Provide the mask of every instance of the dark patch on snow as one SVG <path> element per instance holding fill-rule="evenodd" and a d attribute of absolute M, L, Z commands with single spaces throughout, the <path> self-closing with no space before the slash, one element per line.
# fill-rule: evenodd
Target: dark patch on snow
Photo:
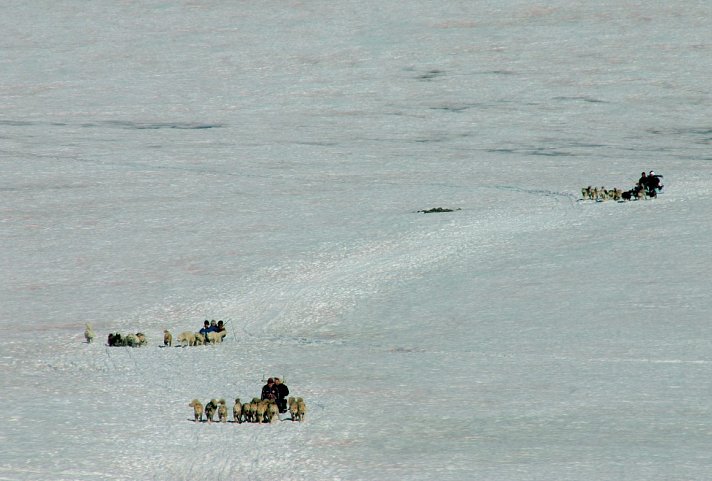
<path fill-rule="evenodd" d="M 108 121 L 92 124 L 84 124 L 85 127 L 92 127 L 102 125 L 125 129 L 148 130 L 170 129 L 189 130 L 203 130 L 205 129 L 220 128 L 224 126 L 221 124 L 198 123 L 188 122 L 142 122 L 120 121 Z"/>
<path fill-rule="evenodd" d="M 417 79 L 420 80 L 425 81 L 429 81 L 445 75 L 445 72 L 441 70 L 435 69 L 431 69 L 424 73 L 417 76 Z"/>
<path fill-rule="evenodd" d="M 424 210 L 418 210 L 417 213 L 437 213 L 452 212 L 461 210 L 461 208 L 452 209 L 448 208 L 436 207 L 437 208 L 433 208 Z"/>

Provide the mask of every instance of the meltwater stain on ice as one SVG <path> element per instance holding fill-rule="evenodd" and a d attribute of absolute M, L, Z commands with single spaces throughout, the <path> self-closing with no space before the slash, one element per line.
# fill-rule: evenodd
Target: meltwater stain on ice
<path fill-rule="evenodd" d="M 455 113 L 461 113 L 470 109 L 478 107 L 480 105 L 473 103 L 463 103 L 461 104 L 456 103 L 452 104 L 448 104 L 437 106 L 430 107 L 431 110 L 443 111 Z"/>
<path fill-rule="evenodd" d="M 446 74 L 445 73 L 445 72 L 441 70 L 437 69 L 432 69 L 420 74 L 416 77 L 419 80 L 424 81 L 428 81 L 433 80 Z"/>
<path fill-rule="evenodd" d="M 125 121 L 109 120 L 107 121 L 85 122 L 78 125 L 84 128 L 108 127 L 113 128 L 144 130 L 173 129 L 186 130 L 198 130 L 218 128 L 224 128 L 225 124 L 213 123 L 187 122 L 143 122 Z M 61 127 L 71 126 L 72 124 L 61 122 L 33 121 L 15 120 L 0 120 L 0 126 L 19 127 L 44 126 Z"/>
<path fill-rule="evenodd" d="M 712 126 L 703 126 L 701 127 L 673 128 L 674 129 L 647 129 L 646 132 L 653 135 L 660 135 L 670 137 L 690 137 L 696 143 L 708 144 L 712 143 Z"/>
<path fill-rule="evenodd" d="M 553 98 L 553 100 L 562 101 L 576 102 L 595 103 L 610 103 L 606 101 L 596 98 L 585 96 L 558 96 Z"/>
<path fill-rule="evenodd" d="M 104 121 L 95 123 L 83 124 L 84 127 L 104 126 L 128 129 L 145 130 L 171 129 L 188 130 L 200 130 L 224 127 L 222 124 L 201 123 L 187 122 L 144 122 L 122 121 Z"/>
<path fill-rule="evenodd" d="M 405 353 L 403 354 L 412 353 L 423 353 L 427 351 L 423 348 L 415 347 L 409 347 L 400 346 L 396 347 L 393 347 L 389 349 L 388 348 L 388 352 L 393 353 Z"/>

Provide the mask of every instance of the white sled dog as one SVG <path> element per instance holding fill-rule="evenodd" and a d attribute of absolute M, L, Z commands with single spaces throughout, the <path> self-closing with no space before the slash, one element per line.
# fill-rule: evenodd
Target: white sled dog
<path fill-rule="evenodd" d="M 189 404 L 190 407 L 193 407 L 194 411 L 194 422 L 200 422 L 202 419 L 203 411 L 204 413 L 204 408 L 202 404 L 198 399 L 193 399 Z"/>
<path fill-rule="evenodd" d="M 87 323 L 85 326 L 84 336 L 87 342 L 87 343 L 91 343 L 93 340 L 95 336 L 93 329 L 91 324 Z"/>
<path fill-rule="evenodd" d="M 307 410 L 307 408 L 305 403 L 301 397 L 300 397 L 296 399 L 297 403 L 297 408 L 298 406 L 297 415 L 298 421 L 300 422 L 304 421 Z"/>
<path fill-rule="evenodd" d="M 192 332 L 188 331 L 184 331 L 178 336 L 177 341 L 181 346 L 194 346 L 195 344 L 195 334 Z"/>
<path fill-rule="evenodd" d="M 207 341 L 211 344 L 221 343 L 226 334 L 226 330 L 221 332 L 209 332 L 207 335 Z"/>
<path fill-rule="evenodd" d="M 301 396 L 297 398 L 291 397 L 288 398 L 289 410 L 292 421 L 296 421 L 303 422 L 307 411 L 306 404 Z"/>
<path fill-rule="evenodd" d="M 233 407 L 233 418 L 234 422 L 238 423 L 242 423 L 243 408 L 241 403 L 240 398 L 236 398 L 235 403 Z"/>
<path fill-rule="evenodd" d="M 226 423 L 228 419 L 228 411 L 225 399 L 220 399 L 218 402 L 218 406 L 217 410 L 218 416 L 218 421 L 224 423 Z"/>
<path fill-rule="evenodd" d="M 275 401 L 271 401 L 268 405 L 266 417 L 270 423 L 275 423 L 279 422 L 279 408 Z"/>

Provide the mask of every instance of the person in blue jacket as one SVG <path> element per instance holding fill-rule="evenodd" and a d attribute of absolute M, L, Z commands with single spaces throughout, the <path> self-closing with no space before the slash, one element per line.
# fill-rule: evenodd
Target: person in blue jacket
<path fill-rule="evenodd" d="M 205 320 L 204 323 L 203 328 L 200 329 L 199 334 L 203 335 L 204 339 L 207 343 L 208 339 L 207 338 L 208 333 L 213 331 L 208 320 Z"/>

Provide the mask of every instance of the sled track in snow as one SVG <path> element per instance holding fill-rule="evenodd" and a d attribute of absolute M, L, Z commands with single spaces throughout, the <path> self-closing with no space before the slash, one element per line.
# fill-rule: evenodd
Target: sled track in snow
<path fill-rule="evenodd" d="M 426 275 L 429 271 L 458 256 L 467 257 L 497 255 L 490 248 L 514 231 L 549 228 L 566 222 L 563 217 L 549 210 L 535 214 L 528 212 L 514 216 L 502 216 L 501 212 L 464 209 L 457 216 L 428 218 L 408 226 L 407 230 L 396 229 L 377 240 L 348 239 L 342 243 L 333 243 L 282 264 L 265 267 L 237 286 L 224 286 L 211 298 L 188 310 L 198 317 L 227 319 L 229 329 L 241 339 L 253 337 L 267 338 L 278 332 L 291 338 L 313 337 L 314 330 L 343 322 L 345 317 L 363 300 L 388 290 L 393 285 Z M 561 206 L 576 205 L 577 198 L 571 193 L 502 185 L 493 188 L 503 191 L 554 199 Z"/>
<path fill-rule="evenodd" d="M 347 238 L 342 242 L 330 242 L 283 263 L 265 267 L 232 285 L 221 285 L 199 305 L 177 307 L 181 301 L 157 308 L 158 312 L 145 317 L 158 326 L 165 324 L 164 318 L 179 312 L 182 318 L 226 319 L 232 340 L 273 338 L 277 333 L 290 339 L 314 338 L 315 333 L 328 336 L 331 327 L 340 324 L 365 299 L 379 295 L 397 284 L 418 278 L 446 263 L 459 263 L 458 257 L 478 257 L 498 255 L 493 246 L 508 242 L 506 238 L 528 231 L 553 228 L 569 222 L 569 208 L 578 206 L 576 196 L 570 193 L 511 185 L 499 185 L 485 188 L 518 195 L 536 197 L 547 204 L 545 209 L 534 212 L 527 209 L 514 213 L 497 209 L 464 209 L 453 215 L 420 218 L 384 232 L 378 239 Z"/>
<path fill-rule="evenodd" d="M 542 218 L 527 216 L 523 219 L 503 219 L 495 212 L 483 217 L 476 214 L 456 216 L 447 219 L 446 223 L 424 221 L 408 232 L 398 231 L 398 236 L 346 245 L 335 246 L 289 264 L 270 267 L 260 272 L 252 282 L 250 292 L 242 293 L 239 299 L 222 301 L 223 305 L 236 305 L 240 313 L 233 316 L 242 319 L 245 333 L 251 336 L 268 337 L 276 331 L 294 338 L 313 334 L 315 328 L 341 323 L 346 315 L 354 309 L 359 302 L 387 290 L 393 285 L 423 276 L 433 269 L 458 257 L 486 256 L 497 255 L 490 247 L 510 234 L 512 229 L 521 229 L 523 222 L 536 229 L 559 225 L 564 219 L 544 213 Z M 570 200 L 572 195 L 546 191 L 536 191 L 540 194 Z"/>
<path fill-rule="evenodd" d="M 345 314 L 353 309 L 360 300 L 375 295 L 393 283 L 410 279 L 423 273 L 439 261 L 454 254 L 462 247 L 457 235 L 450 236 L 449 242 L 442 239 L 442 235 L 430 233 L 406 238 L 361 244 L 330 251 L 309 262 L 302 262 L 270 269 L 266 276 L 266 282 L 258 282 L 260 289 L 251 291 L 249 302 L 252 306 L 267 306 L 259 323 L 249 321 L 245 327 L 248 333 L 261 336 L 279 327 L 280 332 L 301 333 L 306 329 L 340 322 Z"/>
<path fill-rule="evenodd" d="M 556 200 L 565 199 L 575 202 L 578 200 L 577 196 L 569 192 L 561 192 L 544 189 L 537 189 L 514 186 L 501 185 L 492 187 L 496 190 L 507 191 L 524 194 L 555 198 Z"/>

